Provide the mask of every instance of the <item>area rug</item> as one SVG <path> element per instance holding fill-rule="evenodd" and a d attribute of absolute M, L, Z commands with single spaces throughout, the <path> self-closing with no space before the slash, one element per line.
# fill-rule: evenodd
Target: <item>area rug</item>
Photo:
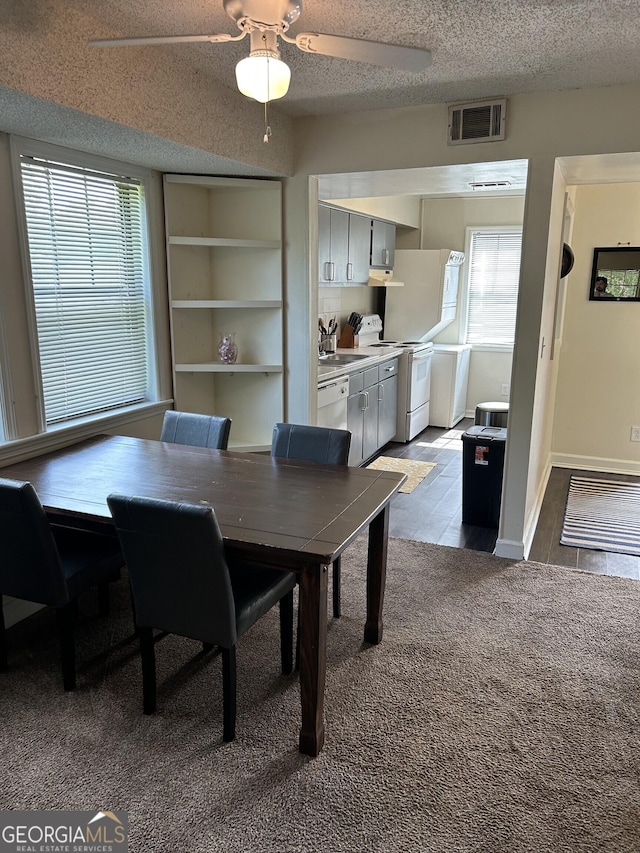
<path fill-rule="evenodd" d="M 635 555 L 640 555 L 640 483 L 571 476 L 564 521 L 560 543 L 576 547 Z"/>
<path fill-rule="evenodd" d="M 430 472 L 436 467 L 436 463 L 384 456 L 380 456 L 365 467 L 373 469 L 397 472 L 407 474 L 407 479 L 399 491 L 405 493 L 411 493 Z"/>

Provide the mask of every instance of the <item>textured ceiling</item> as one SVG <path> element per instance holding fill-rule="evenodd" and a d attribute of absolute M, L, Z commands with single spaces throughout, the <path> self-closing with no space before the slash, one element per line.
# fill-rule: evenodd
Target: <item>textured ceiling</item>
<path fill-rule="evenodd" d="M 314 31 L 431 49 L 433 64 L 424 72 L 414 74 L 361 63 L 302 53 L 293 45 L 281 43 L 281 56 L 292 68 L 291 88 L 276 108 L 291 116 L 335 113 L 434 103 L 450 103 L 531 92 L 612 85 L 640 81 L 640 18 L 638 0 L 397 0 L 303 0 L 304 9 L 289 34 Z M 222 0 L 105 0 L 96 6 L 96 37 L 226 33 L 237 35 L 237 26 L 223 9 Z M 177 51 L 182 60 L 198 68 L 200 73 L 235 89 L 234 66 L 249 51 L 248 38 L 236 43 L 118 48 L 108 50 Z"/>
<path fill-rule="evenodd" d="M 89 47 L 88 39 L 178 34 L 239 33 L 220 0 L 27 0 L 0 0 L 0 129 L 168 171 L 250 175 L 288 174 L 291 117 L 439 103 L 455 103 L 534 92 L 640 82 L 640 0 L 333 0 L 303 0 L 303 12 L 288 34 L 314 31 L 425 48 L 432 52 L 432 65 L 418 75 L 356 62 L 307 54 L 284 42 L 280 52 L 293 71 L 289 94 L 273 105 L 271 119 L 278 145 L 267 146 L 271 159 L 264 158 L 261 109 L 236 91 L 234 66 L 249 50 L 249 39 L 235 43 L 106 48 Z M 470 193 L 470 181 L 508 179 L 508 194 L 525 190 L 526 162 L 509 161 L 453 167 L 323 176 L 322 198 L 340 198 L 404 194 L 443 195 Z M 587 183 L 602 180 L 640 180 L 638 154 L 601 158 L 569 158 L 562 163 L 567 183 Z"/>

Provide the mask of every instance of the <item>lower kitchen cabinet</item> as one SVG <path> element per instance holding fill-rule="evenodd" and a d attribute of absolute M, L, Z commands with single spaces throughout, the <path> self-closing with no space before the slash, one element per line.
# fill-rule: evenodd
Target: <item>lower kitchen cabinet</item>
<path fill-rule="evenodd" d="M 394 359 L 349 375 L 349 391 L 347 417 L 347 425 L 352 435 L 349 465 L 357 466 L 368 460 L 372 456 L 394 436 L 396 428 L 398 359 Z"/>

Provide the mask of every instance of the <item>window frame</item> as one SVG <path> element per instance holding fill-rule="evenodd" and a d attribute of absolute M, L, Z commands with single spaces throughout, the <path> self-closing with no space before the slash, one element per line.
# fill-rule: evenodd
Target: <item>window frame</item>
<path fill-rule="evenodd" d="M 35 397 L 36 433 L 23 434 L 10 411 L 10 401 L 3 395 L 5 435 L 0 444 L 0 459 L 15 458 L 14 454 L 21 451 L 11 446 L 16 444 L 48 449 L 134 421 L 165 411 L 171 399 L 170 346 L 168 329 L 167 282 L 164 246 L 164 219 L 160 173 L 147 168 L 22 137 L 9 136 L 15 207 L 31 361 L 30 369 Z M 21 159 L 23 155 L 41 158 L 79 169 L 125 175 L 140 181 L 144 188 L 148 315 L 148 398 L 140 403 L 46 426 L 34 298 L 32 283 L 27 226 L 22 194 Z M 12 354 L 0 351 L 3 367 L 2 376 L 10 376 L 11 372 L 6 366 Z"/>
<path fill-rule="evenodd" d="M 470 298 L 471 258 L 471 247 L 474 234 L 479 233 L 512 234 L 518 234 L 522 237 L 524 232 L 523 225 L 493 225 L 489 226 L 476 225 L 465 227 L 465 262 L 462 310 L 461 342 L 467 344 Z M 472 349 L 477 351 L 496 352 L 513 352 L 515 344 L 515 339 L 513 344 L 485 343 L 471 343 Z M 517 298 L 516 300 L 516 321 L 517 319 Z M 515 322 L 514 324 L 514 339 L 515 337 Z"/>

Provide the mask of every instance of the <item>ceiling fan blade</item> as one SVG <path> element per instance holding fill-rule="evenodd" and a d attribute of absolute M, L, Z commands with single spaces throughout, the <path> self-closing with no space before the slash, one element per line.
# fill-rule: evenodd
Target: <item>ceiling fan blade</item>
<path fill-rule="evenodd" d="M 202 42 L 219 43 L 231 41 L 236 41 L 245 37 L 246 31 L 238 36 L 232 36 L 228 34 L 195 35 L 144 37 L 105 39 L 94 39 L 89 41 L 90 46 L 107 47 L 134 46 L 154 45 L 161 44 Z"/>
<path fill-rule="evenodd" d="M 301 51 L 357 61 L 415 72 L 424 71 L 432 62 L 430 50 L 318 33 L 302 33 L 295 37 L 295 43 Z M 284 36 L 285 41 L 294 41 Z"/>

